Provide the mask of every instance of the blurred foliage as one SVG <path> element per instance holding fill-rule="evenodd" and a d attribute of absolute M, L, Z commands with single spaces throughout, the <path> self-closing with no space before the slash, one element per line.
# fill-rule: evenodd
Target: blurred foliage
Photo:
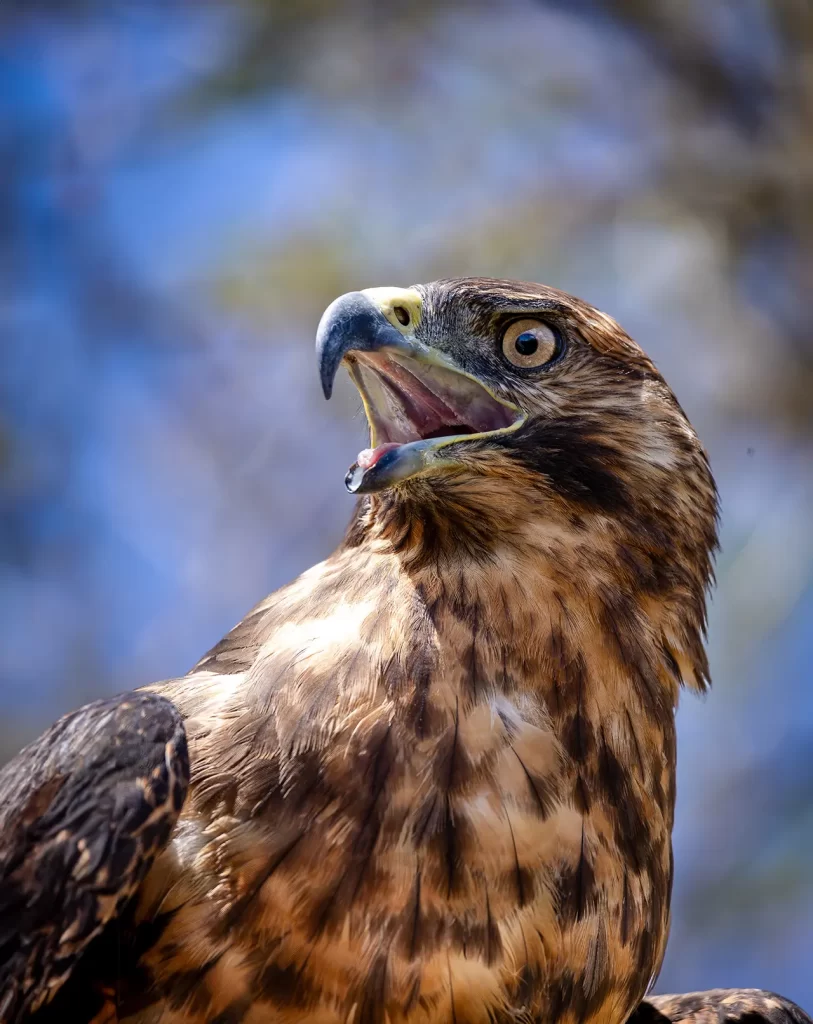
<path fill-rule="evenodd" d="M 608 20 L 614 31 L 624 30 L 650 63 L 651 86 L 664 90 L 662 109 L 667 123 L 656 125 L 658 149 L 648 188 L 627 193 L 622 187 L 609 201 L 608 216 L 696 219 L 714 236 L 726 273 L 752 317 L 765 319 L 765 329 L 785 347 L 781 365 L 769 370 L 771 388 L 760 398 L 807 432 L 813 427 L 813 338 L 808 325 L 813 272 L 813 7 L 804 0 L 779 0 L 772 4 L 718 0 L 691 3 L 644 0 L 539 4 L 544 9 Z M 282 89 L 298 88 L 326 106 L 384 107 L 391 131 L 413 132 L 416 110 L 410 93 L 426 91 L 420 51 L 442 19 L 460 8 L 452 3 L 377 4 L 361 0 L 339 4 L 317 0 L 300 4 L 254 0 L 246 4 L 250 27 L 228 61 L 181 96 L 179 108 L 198 111 Z M 522 254 L 537 258 L 538 232 L 547 232 L 560 201 L 545 189 L 513 210 L 501 204 L 483 239 L 481 221 L 459 223 L 444 235 L 440 267 L 471 251 L 471 229 L 479 235 L 476 254 L 510 246 L 505 262 L 514 265 Z M 579 76 L 587 70 L 566 63 L 546 86 L 543 101 L 565 118 L 574 104 L 588 107 L 599 99 Z M 515 48 L 468 54 L 463 40 L 464 57 L 486 59 L 478 70 L 494 76 L 497 89 L 506 93 L 505 81 L 520 88 L 509 96 L 522 129 L 528 98 L 514 66 Z M 486 131 L 490 114 L 500 120 L 512 113 L 499 99 L 490 111 L 484 103 L 477 111 Z M 597 213 L 590 202 L 582 204 L 582 222 L 592 224 Z M 313 246 L 330 260 L 337 247 L 329 237 L 326 250 Z M 277 305 L 277 294 L 266 294 L 268 308 Z M 608 197 L 593 197 L 607 207 Z M 263 267 L 260 253 L 252 265 Z M 489 5 L 478 5 L 486 18 Z"/>
<path fill-rule="evenodd" d="M 330 551 L 350 510 L 340 479 L 364 435 L 353 390 L 346 386 L 329 407 L 321 401 L 309 348 L 318 316 L 333 296 L 351 288 L 474 272 L 548 281 L 606 307 L 653 353 L 707 443 L 723 497 L 723 549 L 710 631 L 715 689 L 706 703 L 687 699 L 681 712 L 675 923 L 661 989 L 763 984 L 813 1006 L 807 951 L 813 943 L 813 775 L 809 754 L 813 740 L 813 400 L 813 6 L 809 0 L 605 0 L 470 2 L 115 0 L 6 0 L 0 11 L 0 676 L 6 701 L 0 747 L 5 755 L 81 700 L 184 670 L 262 595 Z"/>

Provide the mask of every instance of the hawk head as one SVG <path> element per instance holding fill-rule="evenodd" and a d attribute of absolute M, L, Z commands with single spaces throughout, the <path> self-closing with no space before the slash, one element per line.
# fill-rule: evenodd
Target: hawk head
<path fill-rule="evenodd" d="M 343 361 L 361 394 L 371 431 L 371 447 L 361 453 L 345 479 L 350 492 L 367 493 L 423 482 L 430 487 L 453 475 L 502 477 L 524 467 L 536 475 L 538 488 L 583 507 L 611 513 L 648 491 L 660 501 L 699 500 L 714 519 L 714 490 L 703 449 L 679 404 L 649 358 L 612 318 L 574 297 L 550 287 L 495 279 L 452 279 L 406 288 L 373 288 L 340 296 L 325 312 L 318 329 L 317 346 L 323 390 L 329 398 L 337 369 Z"/>
<path fill-rule="evenodd" d="M 413 521 L 425 545 L 429 536 L 453 555 L 461 549 L 490 558 L 496 545 L 521 535 L 578 572 L 590 575 L 584 585 L 597 586 L 609 578 L 642 601 L 654 593 L 693 605 L 692 619 L 702 620 L 716 539 L 717 497 L 706 455 L 680 405 L 650 359 L 612 318 L 573 296 L 542 285 L 490 279 L 452 279 L 406 288 L 374 288 L 341 296 L 326 311 L 318 329 L 317 346 L 323 388 L 328 398 L 338 366 L 344 363 L 360 392 L 371 428 L 370 448 L 360 453 L 346 478 L 347 489 L 366 496 L 362 516 L 368 524 L 398 515 L 399 528 Z"/>

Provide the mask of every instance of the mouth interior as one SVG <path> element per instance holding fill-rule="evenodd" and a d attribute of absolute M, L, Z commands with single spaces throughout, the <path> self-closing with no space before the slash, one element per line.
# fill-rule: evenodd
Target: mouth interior
<path fill-rule="evenodd" d="M 349 367 L 352 377 L 364 396 L 372 433 L 372 447 L 359 453 L 357 464 L 365 470 L 373 466 L 389 451 L 412 442 L 477 435 L 502 430 L 517 423 L 522 414 L 500 402 L 475 380 L 453 370 L 416 359 L 395 350 L 379 350 L 372 352 L 353 352 Z"/>

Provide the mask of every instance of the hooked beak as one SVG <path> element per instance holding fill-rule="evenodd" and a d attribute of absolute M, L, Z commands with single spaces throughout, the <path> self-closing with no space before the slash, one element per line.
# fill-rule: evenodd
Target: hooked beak
<path fill-rule="evenodd" d="M 366 493 L 387 488 L 436 466 L 454 461 L 445 449 L 450 445 L 516 430 L 527 418 L 518 407 L 493 394 L 483 382 L 457 367 L 447 355 L 416 340 L 414 332 L 421 319 L 421 298 L 417 290 L 387 288 L 348 293 L 334 301 L 324 313 L 317 330 L 316 347 L 323 392 L 329 399 L 338 367 L 344 362 L 361 395 L 371 430 L 371 447 L 361 452 L 344 480 L 349 492 Z"/>

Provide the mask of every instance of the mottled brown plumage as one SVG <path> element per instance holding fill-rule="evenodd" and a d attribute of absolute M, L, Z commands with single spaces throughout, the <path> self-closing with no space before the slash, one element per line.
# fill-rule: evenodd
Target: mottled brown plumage
<path fill-rule="evenodd" d="M 332 556 L 262 602 L 185 676 L 152 687 L 181 710 L 190 747 L 192 779 L 182 818 L 119 925 L 116 941 L 87 955 L 86 976 L 70 981 L 38 1021 L 59 1020 L 60 1007 L 79 1005 L 89 972 L 114 988 L 118 1019 L 147 1024 L 463 1024 L 546 1021 L 622 1023 L 639 1004 L 662 962 L 669 925 L 675 773 L 674 712 L 681 684 L 702 691 L 709 677 L 704 649 L 705 597 L 716 539 L 716 493 L 705 454 L 677 401 L 649 359 L 612 319 L 572 296 L 539 285 L 471 278 L 346 296 L 331 307 L 320 329 L 320 361 L 326 394 L 342 359 L 360 386 L 376 438 L 347 479 L 362 496 L 345 541 Z M 515 352 L 506 348 L 506 328 L 525 319 L 540 324 Z M 547 361 L 532 365 L 541 338 Z"/>
<path fill-rule="evenodd" d="M 628 1024 L 810 1024 L 810 1017 L 794 1003 L 774 993 L 755 989 L 725 990 L 717 989 L 708 991 L 677 995 L 652 996 L 643 1003 L 630 1020 Z"/>
<path fill-rule="evenodd" d="M 23 1021 L 56 994 L 89 948 L 128 903 L 167 840 L 181 810 L 188 781 L 188 758 L 183 726 L 175 707 L 161 698 L 147 693 L 93 703 L 64 717 L 0 771 L 0 1022 Z M 101 1009 L 107 1001 L 101 978 L 86 980 L 87 1008 Z"/>
<path fill-rule="evenodd" d="M 159 687 L 186 716 L 195 774 L 181 827 L 143 890 L 139 918 L 173 912 L 159 940 L 142 960 L 157 994 L 181 1021 L 202 1021 L 227 1012 L 235 1019 L 327 1022 L 534 1020 L 623 1021 L 636 1006 L 661 964 L 668 930 L 674 783 L 674 710 L 680 682 L 702 689 L 708 676 L 702 638 L 716 512 L 714 487 L 704 454 L 677 402 L 644 354 L 609 317 L 551 289 L 479 280 L 441 283 L 419 290 L 418 338 L 530 414 L 520 432 L 461 444 L 453 467 L 425 473 L 362 500 L 346 543 L 329 559 L 263 602 L 186 677 Z M 501 326 L 517 314 L 541 315 L 566 337 L 567 351 L 555 366 L 536 373 L 516 373 L 499 355 Z"/>

